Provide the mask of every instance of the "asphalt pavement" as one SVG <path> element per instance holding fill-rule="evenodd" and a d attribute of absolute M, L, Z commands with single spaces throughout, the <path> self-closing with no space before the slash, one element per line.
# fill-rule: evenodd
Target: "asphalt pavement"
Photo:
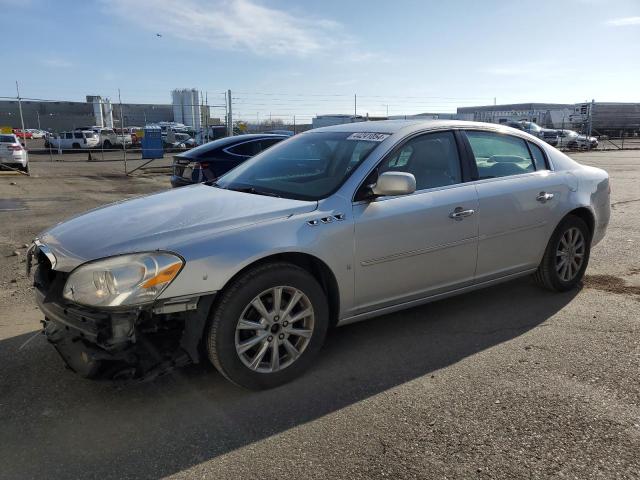
<path fill-rule="evenodd" d="M 153 382 L 128 386 L 85 380 L 65 369 L 52 347 L 37 332 L 41 315 L 33 304 L 31 287 L 24 273 L 24 247 L 39 230 L 94 206 L 168 188 L 168 177 L 156 175 L 123 176 L 121 162 L 33 162 L 33 176 L 0 176 L 0 198 L 19 208 L 0 210 L 0 478 L 91 478 L 102 479 L 145 478 L 426 478 L 430 479 L 513 478 L 640 479 L 640 214 L 640 151 L 577 153 L 575 159 L 607 169 L 612 177 L 612 219 L 606 239 L 594 249 L 583 287 L 560 295 L 541 290 L 527 278 L 333 330 L 316 364 L 304 377 L 276 389 L 255 393 L 233 386 L 208 365 L 183 368 Z"/>

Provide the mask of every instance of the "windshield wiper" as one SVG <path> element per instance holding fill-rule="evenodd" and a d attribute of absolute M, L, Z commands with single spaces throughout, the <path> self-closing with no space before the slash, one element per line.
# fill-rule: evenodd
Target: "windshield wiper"
<path fill-rule="evenodd" d="M 239 192 L 260 195 L 275 197 L 279 198 L 280 195 L 267 191 L 259 190 L 252 186 L 246 186 L 244 187 L 227 187 L 226 189 Z"/>

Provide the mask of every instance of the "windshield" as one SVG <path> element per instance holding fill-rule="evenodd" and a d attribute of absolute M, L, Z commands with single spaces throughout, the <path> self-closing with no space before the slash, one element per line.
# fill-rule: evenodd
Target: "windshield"
<path fill-rule="evenodd" d="M 305 200 L 318 200 L 327 196 L 337 190 L 358 166 L 387 135 L 370 135 L 378 140 L 362 139 L 363 135 L 343 132 L 320 132 L 300 135 L 280 143 L 247 161 L 220 178 L 215 185 L 221 188 L 274 195 L 289 198 Z"/>

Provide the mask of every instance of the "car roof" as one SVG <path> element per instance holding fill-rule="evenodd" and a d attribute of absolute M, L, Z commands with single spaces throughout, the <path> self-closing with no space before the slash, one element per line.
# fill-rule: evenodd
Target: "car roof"
<path fill-rule="evenodd" d="M 459 128 L 471 128 L 476 127 L 484 129 L 492 125 L 499 127 L 499 124 L 490 124 L 482 122 L 476 122 L 457 120 L 433 120 L 416 119 L 412 120 L 388 120 L 357 122 L 318 128 L 304 133 L 325 132 L 368 132 L 392 134 L 411 127 L 412 130 L 422 127 L 426 129 Z"/>
<path fill-rule="evenodd" d="M 290 138 L 290 136 L 277 134 L 244 134 L 228 137 L 224 137 L 219 139 L 213 140 L 181 154 L 177 155 L 178 157 L 185 158 L 192 158 L 204 152 L 209 152 L 212 150 L 223 148 L 228 148 L 237 144 L 256 139 L 272 138 L 284 140 Z"/>

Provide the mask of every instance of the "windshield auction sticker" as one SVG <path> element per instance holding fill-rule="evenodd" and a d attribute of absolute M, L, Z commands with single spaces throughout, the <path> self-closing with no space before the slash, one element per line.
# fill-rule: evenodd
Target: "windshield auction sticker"
<path fill-rule="evenodd" d="M 390 136 L 390 134 L 375 133 L 363 132 L 358 132 L 350 135 L 346 140 L 363 140 L 368 141 L 381 142 Z"/>

